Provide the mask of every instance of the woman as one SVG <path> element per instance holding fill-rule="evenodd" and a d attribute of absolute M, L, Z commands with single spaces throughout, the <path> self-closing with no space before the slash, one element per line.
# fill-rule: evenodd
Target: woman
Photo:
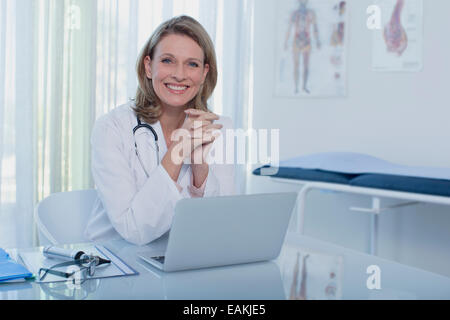
<path fill-rule="evenodd" d="M 86 237 L 92 240 L 102 240 L 120 237 L 135 244 L 144 245 L 160 237 L 170 229 L 176 203 L 182 198 L 230 195 L 234 193 L 234 169 L 232 165 L 207 164 L 206 159 L 220 131 L 231 127 L 231 122 L 208 111 L 207 102 L 214 90 L 217 80 L 216 59 L 213 44 L 204 28 L 193 18 L 180 16 L 163 23 L 150 38 L 142 51 L 137 63 L 139 85 L 135 100 L 114 110 L 97 120 L 92 133 L 92 171 L 99 195 L 86 230 Z"/>

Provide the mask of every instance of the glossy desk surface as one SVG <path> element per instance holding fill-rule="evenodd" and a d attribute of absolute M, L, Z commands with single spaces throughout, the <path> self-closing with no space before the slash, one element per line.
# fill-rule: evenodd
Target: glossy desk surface
<path fill-rule="evenodd" d="M 160 251 L 164 244 L 158 241 L 145 247 L 138 247 L 121 240 L 102 243 L 137 271 L 139 275 L 113 278 L 95 279 L 87 281 L 78 289 L 71 288 L 64 283 L 40 284 L 32 282 L 22 283 L 0 284 L 0 299 L 137 299 L 148 299 L 227 300 L 332 299 L 450 299 L 450 278 L 355 251 L 304 236 L 288 234 L 280 257 L 274 261 L 171 273 L 163 273 L 137 257 L 136 253 L 146 250 Z M 368 279 L 374 280 L 373 273 L 367 273 L 367 267 L 376 265 L 379 270 L 379 289 L 368 289 Z M 8 250 L 14 258 L 18 250 Z M 369 281 L 372 285 L 377 282 Z"/>

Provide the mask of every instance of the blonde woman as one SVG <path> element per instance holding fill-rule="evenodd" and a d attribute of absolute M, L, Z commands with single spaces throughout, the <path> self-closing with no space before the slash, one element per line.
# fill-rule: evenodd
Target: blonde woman
<path fill-rule="evenodd" d="M 208 164 L 207 158 L 218 136 L 227 128 L 231 128 L 231 120 L 220 117 L 208 111 L 207 102 L 214 90 L 217 80 L 217 65 L 213 43 L 204 28 L 192 17 L 180 16 L 167 21 L 157 28 L 143 49 L 137 63 L 137 72 L 139 84 L 135 100 L 119 107 L 97 120 L 92 133 L 92 172 L 99 196 L 94 206 L 86 231 L 86 237 L 95 241 L 121 237 L 134 244 L 144 245 L 160 237 L 170 229 L 176 203 L 182 198 L 230 195 L 234 193 L 234 166 L 224 164 Z"/>

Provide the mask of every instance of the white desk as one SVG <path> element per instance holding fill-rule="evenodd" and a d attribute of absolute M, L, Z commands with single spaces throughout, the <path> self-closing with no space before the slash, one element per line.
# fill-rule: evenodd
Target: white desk
<path fill-rule="evenodd" d="M 90 280 L 85 282 L 80 290 L 70 289 L 64 283 L 50 284 L 25 283 L 19 284 L 0 284 L 0 299 L 146 299 L 183 299 L 192 300 L 203 299 L 207 300 L 254 299 L 258 300 L 273 299 L 285 299 L 289 296 L 291 272 L 283 270 L 284 261 L 267 262 L 173 273 L 163 273 L 138 258 L 136 252 L 150 249 L 134 246 L 121 240 L 102 243 L 141 274 L 135 276 Z M 299 251 L 312 251 L 342 256 L 342 281 L 340 290 L 342 299 L 450 299 L 450 278 L 389 261 L 297 234 L 288 234 L 285 244 Z M 381 290 L 368 290 L 366 283 L 369 276 L 366 272 L 369 265 L 377 265 L 381 271 Z M 148 247 L 157 250 L 162 244 L 157 242 Z M 306 298 L 310 297 L 315 288 L 308 287 L 310 292 L 306 291 Z M 13 256 L 18 250 L 9 250 Z"/>

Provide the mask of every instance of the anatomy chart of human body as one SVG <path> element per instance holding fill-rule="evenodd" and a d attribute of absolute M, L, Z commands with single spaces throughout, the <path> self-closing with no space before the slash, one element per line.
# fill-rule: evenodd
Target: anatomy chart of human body
<path fill-rule="evenodd" d="M 280 269 L 282 280 L 284 284 L 285 292 L 287 299 L 292 300 L 338 300 L 343 298 L 343 288 L 342 284 L 344 272 L 344 260 L 343 256 L 337 255 L 332 255 L 321 252 L 299 249 L 294 246 L 286 245 L 283 248 L 277 260 Z"/>
<path fill-rule="evenodd" d="M 280 2 L 278 6 L 277 21 L 276 53 L 277 63 L 275 92 L 277 96 L 296 97 L 344 96 L 346 92 L 346 54 L 347 2 L 336 0 L 288 0 Z"/>
<path fill-rule="evenodd" d="M 378 0 L 375 4 L 379 6 L 381 14 L 381 30 L 374 30 L 373 47 L 373 69 L 379 71 L 421 71 L 423 64 L 423 0 Z"/>

